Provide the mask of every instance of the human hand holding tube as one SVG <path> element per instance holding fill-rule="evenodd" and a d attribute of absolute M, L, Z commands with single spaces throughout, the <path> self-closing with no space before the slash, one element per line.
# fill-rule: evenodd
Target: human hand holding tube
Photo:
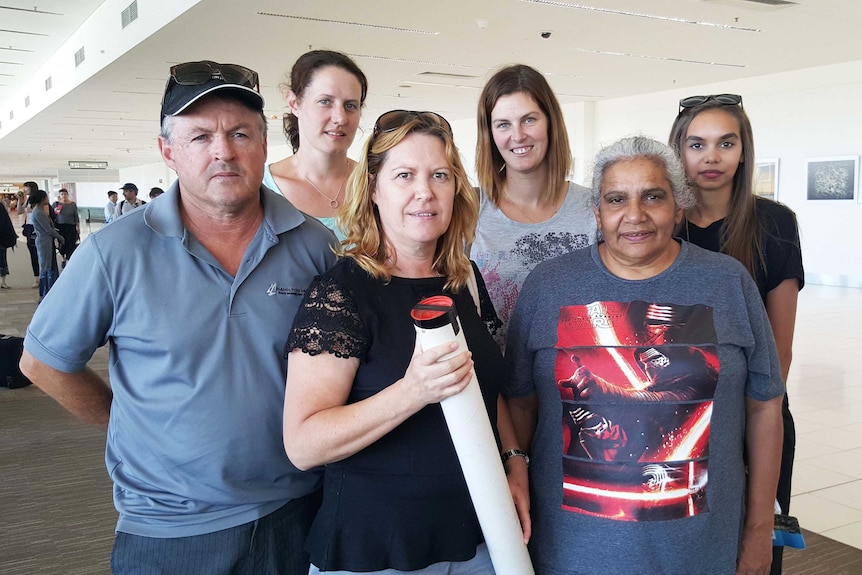
<path fill-rule="evenodd" d="M 458 351 L 458 342 L 448 341 L 423 351 L 417 337 L 410 363 L 400 383 L 405 393 L 423 407 L 429 404 L 437 403 L 464 390 L 471 381 L 473 367 L 472 354 L 468 351 Z"/>

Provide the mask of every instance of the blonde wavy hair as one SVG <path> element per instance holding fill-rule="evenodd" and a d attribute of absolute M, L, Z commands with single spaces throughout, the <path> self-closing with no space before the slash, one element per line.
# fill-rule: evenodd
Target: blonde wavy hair
<path fill-rule="evenodd" d="M 357 163 L 346 184 L 346 200 L 337 214 L 337 225 L 347 234 L 338 253 L 341 257 L 353 258 L 361 268 L 374 277 L 387 282 L 392 278 L 384 264 L 394 251 L 383 231 L 378 210 L 372 198 L 378 174 L 388 156 L 388 152 L 399 144 L 410 134 L 427 134 L 438 138 L 445 144 L 445 153 L 455 181 L 455 193 L 451 220 L 448 229 L 438 240 L 433 265 L 434 270 L 447 278 L 445 289 L 458 290 L 466 285 L 471 272 L 471 264 L 465 252 L 465 246 L 473 241 L 478 218 L 479 201 L 477 193 L 470 183 L 448 126 L 429 121 L 423 113 L 407 112 L 407 118 L 401 126 L 391 131 L 375 131 L 365 144 L 362 157 Z"/>

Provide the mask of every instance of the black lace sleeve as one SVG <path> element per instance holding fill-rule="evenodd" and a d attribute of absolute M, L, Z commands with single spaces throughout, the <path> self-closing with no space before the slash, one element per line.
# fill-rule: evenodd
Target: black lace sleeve
<path fill-rule="evenodd" d="M 327 277 L 317 277 L 309 287 L 297 313 L 285 350 L 286 354 L 296 348 L 311 355 L 316 355 L 327 352 L 341 358 L 357 357 L 363 359 L 367 350 L 367 338 L 365 334 L 364 325 L 353 300 L 340 284 Z"/>

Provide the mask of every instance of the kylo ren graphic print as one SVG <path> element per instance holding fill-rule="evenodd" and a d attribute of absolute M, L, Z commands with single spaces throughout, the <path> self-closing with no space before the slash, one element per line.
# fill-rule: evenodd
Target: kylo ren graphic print
<path fill-rule="evenodd" d="M 557 332 L 555 373 L 562 404 L 563 462 L 563 510 L 623 521 L 671 520 L 707 512 L 707 498 L 710 421 L 719 368 L 712 308 L 703 305 L 687 306 L 636 301 L 627 303 L 603 302 L 561 308 Z"/>

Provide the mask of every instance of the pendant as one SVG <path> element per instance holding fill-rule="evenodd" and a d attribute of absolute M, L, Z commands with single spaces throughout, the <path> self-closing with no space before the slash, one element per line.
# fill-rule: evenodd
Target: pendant
<path fill-rule="evenodd" d="M 332 209 L 337 209 L 339 206 L 340 205 L 337 199 L 331 199 L 329 202 L 329 204 Z"/>

